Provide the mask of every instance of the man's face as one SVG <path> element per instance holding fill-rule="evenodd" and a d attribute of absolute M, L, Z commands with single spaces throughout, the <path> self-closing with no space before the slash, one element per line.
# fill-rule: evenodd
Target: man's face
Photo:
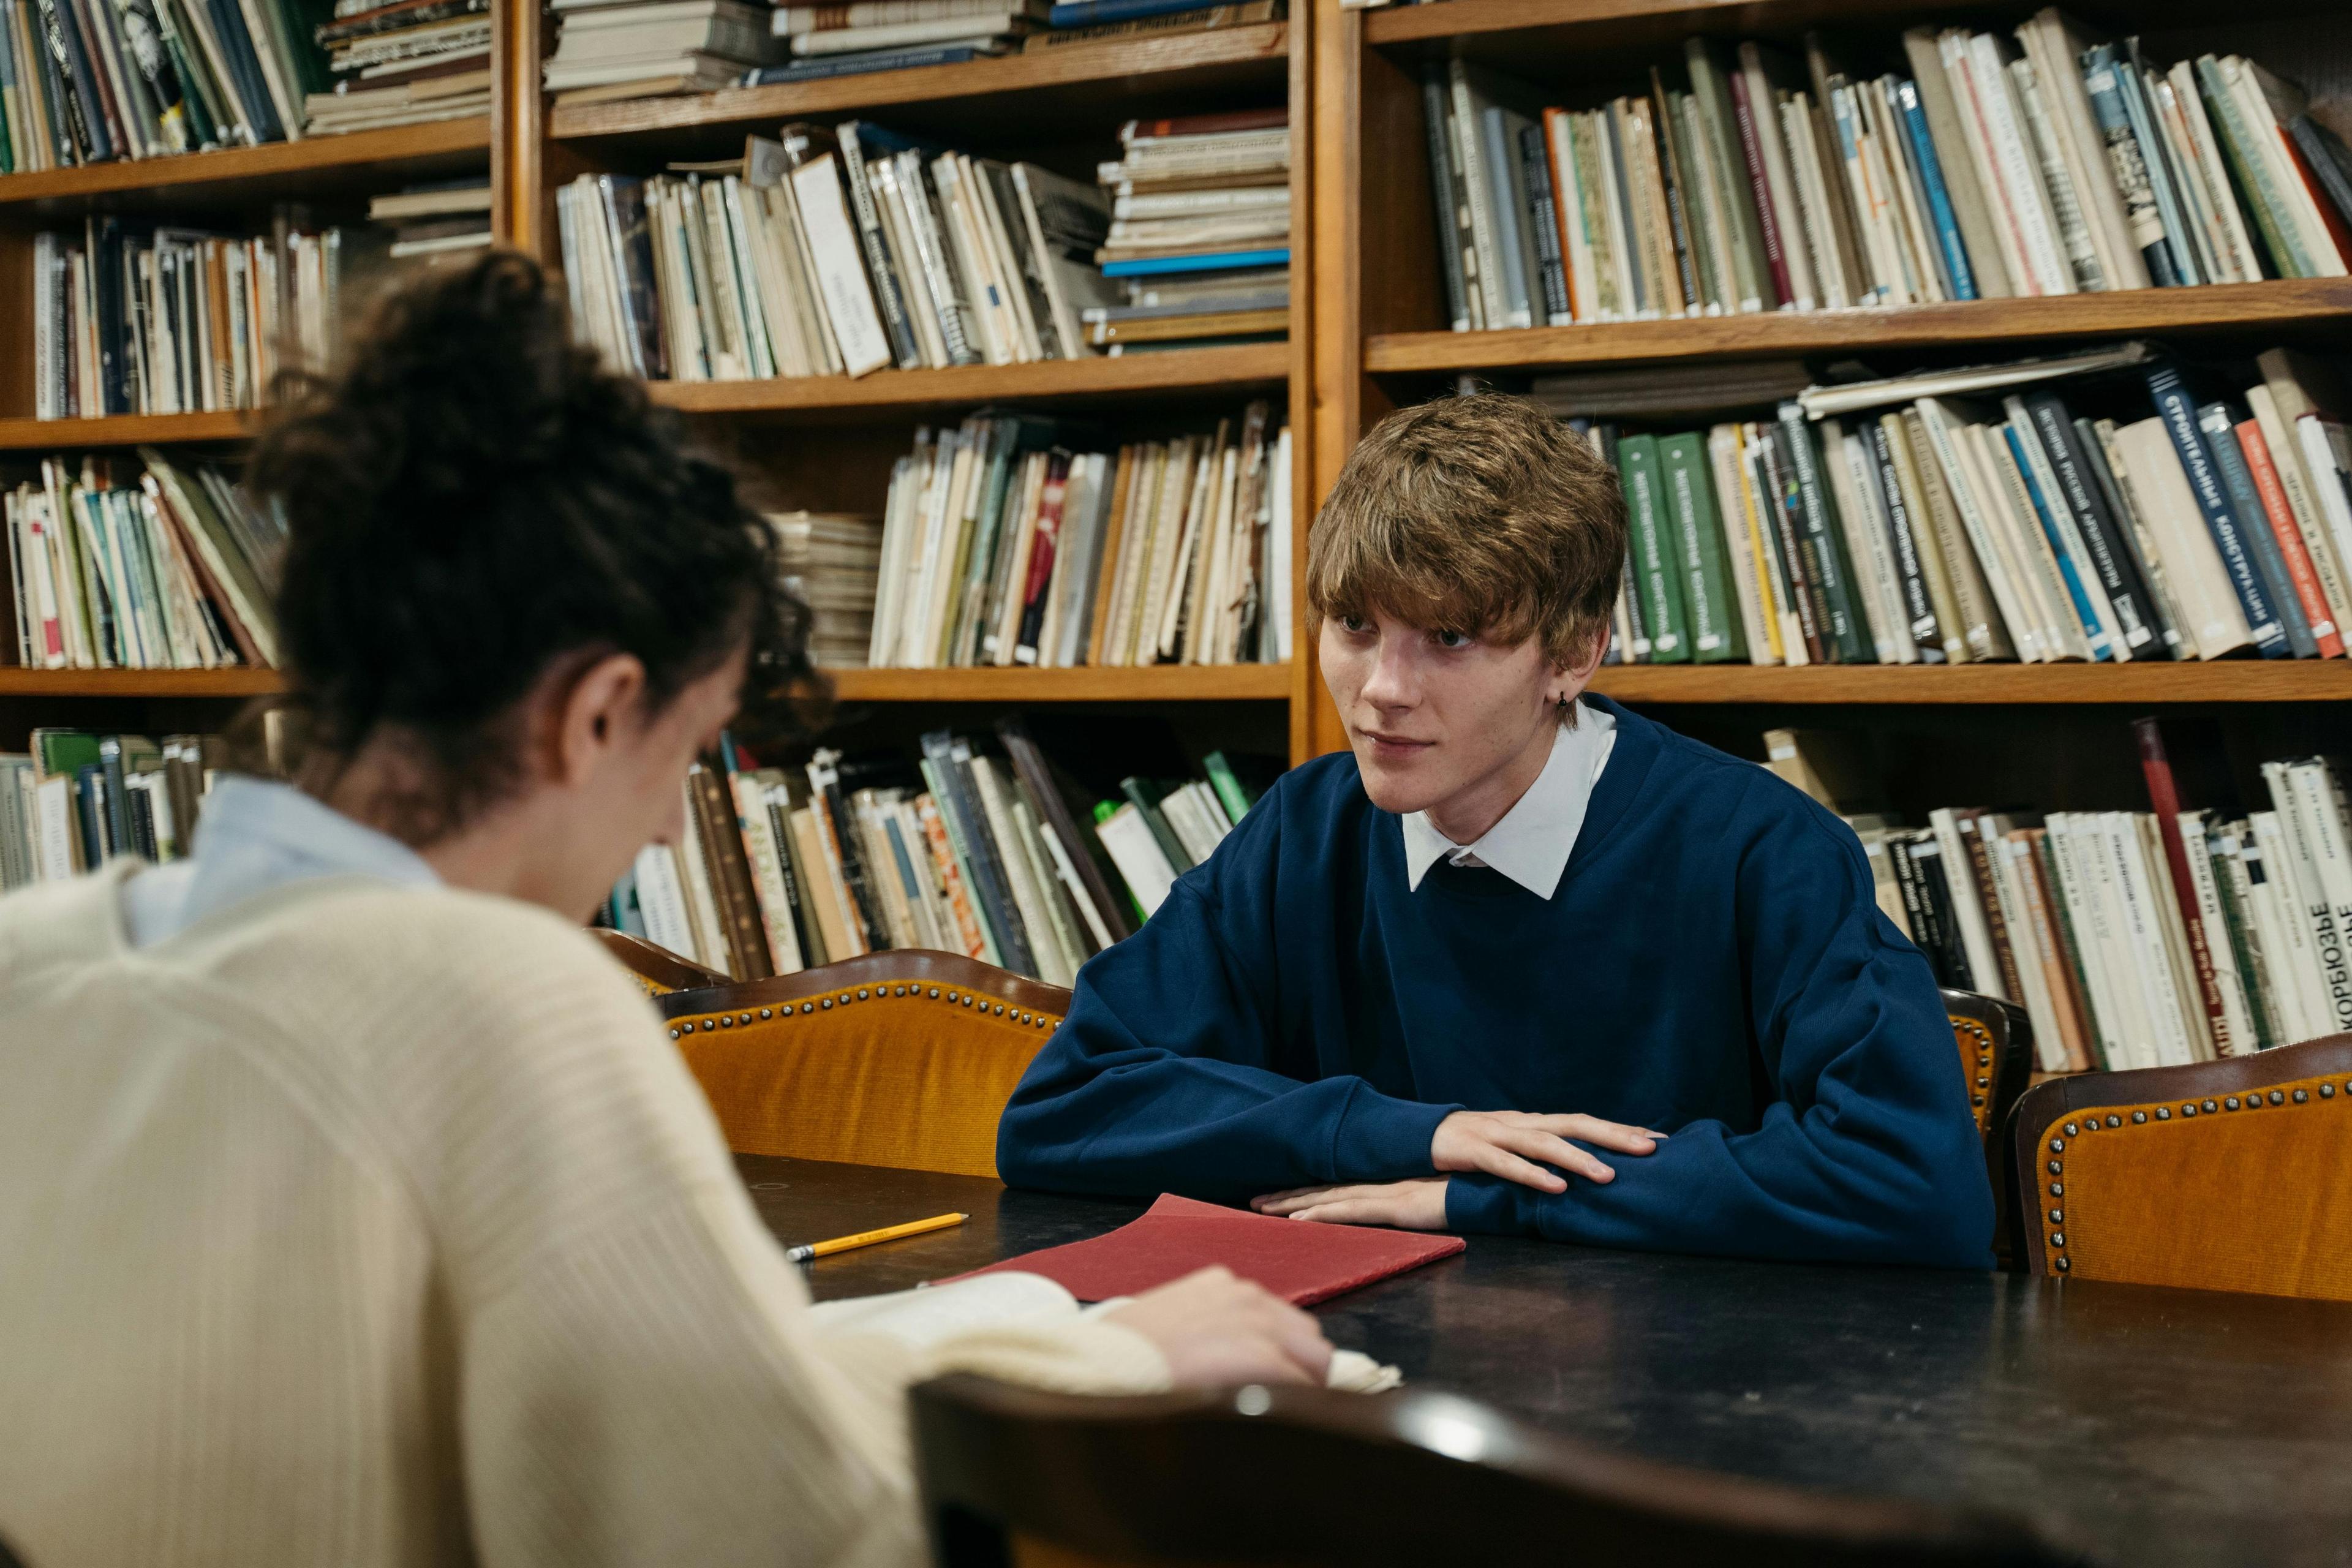
<path fill-rule="evenodd" d="M 1378 807 L 1396 814 L 1426 811 L 1442 829 L 1475 826 L 1474 837 L 1513 804 L 1533 776 L 1517 777 L 1532 757 L 1538 772 L 1558 729 L 1554 696 L 1580 683 L 1553 669 L 1536 637 L 1504 646 L 1463 632 L 1417 627 L 1376 611 L 1324 620 L 1318 655 L 1326 682 L 1350 740 L 1367 794 Z"/>

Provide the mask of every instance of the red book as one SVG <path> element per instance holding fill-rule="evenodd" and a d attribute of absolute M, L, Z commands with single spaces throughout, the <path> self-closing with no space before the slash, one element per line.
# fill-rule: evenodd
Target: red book
<path fill-rule="evenodd" d="M 1465 1249 L 1461 1237 L 1282 1219 L 1163 1194 L 1143 1216 L 1102 1237 L 1026 1254 L 973 1272 L 1025 1271 L 1054 1279 L 1083 1302 L 1139 1294 L 1207 1267 L 1221 1265 L 1300 1307 L 1309 1306 Z"/>
<path fill-rule="evenodd" d="M 1760 223 L 1761 236 L 1780 305 L 1787 305 L 1794 300 L 1781 230 L 1771 199 L 1759 135 L 1777 133 L 1777 127 L 1765 118 L 1771 112 L 1769 104 L 1760 110 L 1751 103 L 1743 71 L 1735 68 L 1725 72 L 1732 97 L 1738 131 Z"/>
<path fill-rule="evenodd" d="M 1204 113 L 1172 118 L 1131 121 L 1120 131 L 1121 142 L 1181 135 L 1216 134 L 1281 128 L 1287 124 L 1288 118 L 1286 106 L 1269 109 Z"/>
<path fill-rule="evenodd" d="M 2179 821 L 2182 805 L 2158 720 L 2136 720 L 2134 726 L 2153 813 L 2156 818 L 2216 1056 L 2225 1058 L 2248 1052 L 2252 1044 L 2233 1038 L 2212 961 L 2208 940 L 2227 940 L 2226 933 L 2205 931 Z"/>
<path fill-rule="evenodd" d="M 2251 418 L 2236 424 L 2236 432 L 2249 471 L 2277 541 L 2294 591 L 2309 622 L 2321 658 L 2339 657 L 2346 651 L 2340 628 L 2334 624 L 2332 612 L 2288 499 L 2275 469 L 2258 421 Z"/>

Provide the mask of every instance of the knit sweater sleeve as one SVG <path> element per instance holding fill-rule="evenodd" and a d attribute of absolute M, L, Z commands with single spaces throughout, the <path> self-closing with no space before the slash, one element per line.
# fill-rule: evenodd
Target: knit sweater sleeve
<path fill-rule="evenodd" d="M 1166 1363 L 1148 1341 L 1113 1324 L 1075 1319 L 965 1335 L 920 1351 L 876 1336 L 822 1334 L 808 1317 L 806 1289 L 751 1209 L 703 1100 L 635 987 L 576 930 L 482 900 L 438 935 L 443 985 L 403 1011 L 379 1089 L 402 1128 L 406 1166 L 444 1265 L 467 1502 L 476 1548 L 485 1563 L 913 1563 L 921 1558 L 904 1429 L 904 1389 L 938 1370 L 966 1369 L 1078 1391 L 1139 1392 L 1165 1386 Z"/>
<path fill-rule="evenodd" d="M 1867 865 L 1854 838 L 1773 781 L 1759 780 L 1735 817 L 1733 879 L 1740 951 L 1738 959 L 1760 1065 L 1772 1097 L 1752 1131 L 1706 1119 L 1682 1126 L 1646 1157 L 1592 1151 L 1616 1173 L 1606 1184 L 1574 1179 L 1555 1195 L 1483 1175 L 1452 1177 L 1447 1191 L 1448 1225 L 1456 1230 L 1530 1234 L 1600 1246 L 1799 1259 L 1990 1267 L 1993 1213 L 1984 1159 L 1956 1061 L 1952 1033 L 1926 961 L 1877 910 Z"/>

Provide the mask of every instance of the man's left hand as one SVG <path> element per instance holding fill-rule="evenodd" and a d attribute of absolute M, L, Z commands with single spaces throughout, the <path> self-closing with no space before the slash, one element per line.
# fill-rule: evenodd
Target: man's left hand
<path fill-rule="evenodd" d="M 1442 1176 L 1374 1184 L 1340 1185 L 1297 1189 L 1253 1199 L 1251 1208 L 1261 1214 L 1318 1222 L 1386 1226 L 1420 1230 L 1441 1230 L 1445 1227 L 1447 1178 Z"/>

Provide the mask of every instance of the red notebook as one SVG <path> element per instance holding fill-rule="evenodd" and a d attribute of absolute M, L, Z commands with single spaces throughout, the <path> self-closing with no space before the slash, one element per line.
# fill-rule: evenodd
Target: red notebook
<path fill-rule="evenodd" d="M 1139 1294 L 1203 1268 L 1218 1264 L 1303 1308 L 1465 1249 L 1461 1237 L 1291 1220 L 1162 1194 L 1143 1216 L 1102 1237 L 1025 1254 L 973 1273 L 1021 1270 L 1052 1279 L 1086 1303 Z"/>

